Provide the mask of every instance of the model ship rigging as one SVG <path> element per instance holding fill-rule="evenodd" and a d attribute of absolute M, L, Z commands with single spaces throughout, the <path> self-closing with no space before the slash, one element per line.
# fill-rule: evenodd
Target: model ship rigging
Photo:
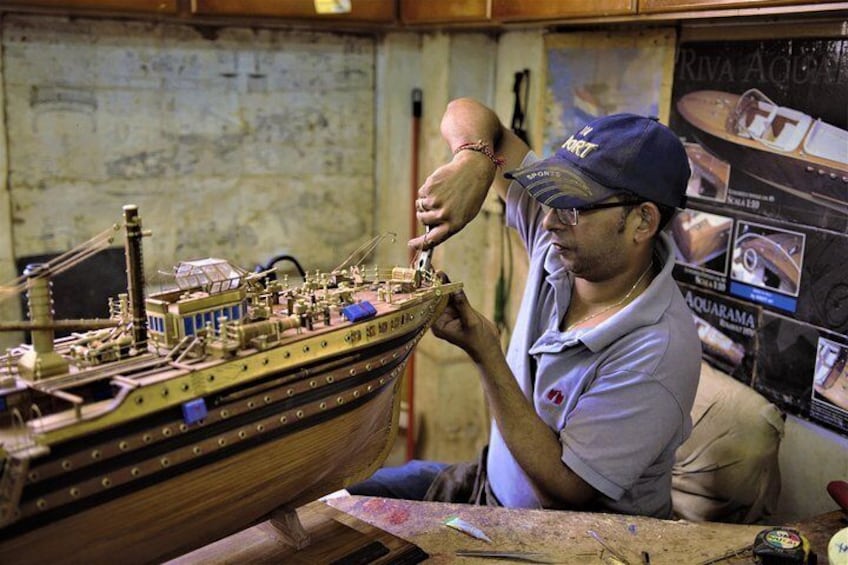
<path fill-rule="evenodd" d="M 242 270 L 219 258 L 182 262 L 175 269 L 176 288 L 144 296 L 141 240 L 144 234 L 136 206 L 124 207 L 128 292 L 111 303 L 109 320 L 52 320 L 49 277 L 91 254 L 112 237 L 108 235 L 46 265 L 31 266 L 12 290 L 27 289 L 31 321 L 1 324 L 0 329 L 30 329 L 33 343 L 10 350 L 0 362 L 0 562 L 53 562 L 71 556 L 85 562 L 120 559 L 145 563 L 177 555 L 243 528 L 280 508 L 289 509 L 370 475 L 386 458 L 397 430 L 400 376 L 410 353 L 460 283 L 441 284 L 431 271 L 411 268 L 366 269 L 351 260 L 331 272 L 310 274 L 297 286 Z M 86 325 L 96 327 L 54 340 L 54 329 Z"/>

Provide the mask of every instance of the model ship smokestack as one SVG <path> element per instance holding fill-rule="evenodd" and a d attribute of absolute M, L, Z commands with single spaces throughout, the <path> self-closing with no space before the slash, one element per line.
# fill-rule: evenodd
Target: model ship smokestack
<path fill-rule="evenodd" d="M 50 272 L 48 267 L 43 264 L 31 264 L 26 267 L 24 274 L 27 278 L 27 291 L 30 321 L 34 324 L 39 325 L 43 328 L 31 330 L 32 342 L 32 348 L 21 357 L 18 362 L 19 372 L 24 376 L 34 380 L 65 372 L 68 368 L 68 361 L 63 357 L 54 351 L 54 331 L 51 326 L 53 321 L 53 304 L 49 278 Z"/>
<path fill-rule="evenodd" d="M 137 205 L 127 205 L 123 207 L 126 232 L 126 253 L 128 291 L 132 321 L 133 342 L 137 351 L 146 349 L 148 336 L 147 331 L 147 322 L 144 299 L 144 277 L 141 238 L 145 235 L 142 230 L 141 220 L 138 215 Z"/>

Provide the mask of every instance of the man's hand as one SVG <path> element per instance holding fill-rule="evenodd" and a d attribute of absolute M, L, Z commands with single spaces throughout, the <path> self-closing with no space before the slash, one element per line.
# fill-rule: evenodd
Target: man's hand
<path fill-rule="evenodd" d="M 416 206 L 418 220 L 431 229 L 425 235 L 409 240 L 410 248 L 429 249 L 446 240 L 467 225 L 479 212 L 485 200 L 489 188 L 494 180 L 497 168 L 488 157 L 473 151 L 459 151 L 451 161 L 435 170 L 425 181 L 418 191 Z"/>
<path fill-rule="evenodd" d="M 490 187 L 494 187 L 500 198 L 505 200 L 509 183 L 498 171 L 495 161 L 500 162 L 504 170 L 511 170 L 521 165 L 530 148 L 513 132 L 504 126 L 495 112 L 478 101 L 471 98 L 458 98 L 449 103 L 441 120 L 440 131 L 451 150 L 455 152 L 453 159 L 433 172 L 419 189 L 415 204 L 418 220 L 431 229 L 423 236 L 411 239 L 408 245 L 418 249 L 429 249 L 443 242 L 462 229 L 478 214 L 485 200 Z M 478 143 L 488 144 L 496 158 L 477 151 L 461 148 Z"/>
<path fill-rule="evenodd" d="M 451 295 L 445 309 L 432 325 L 434 335 L 451 343 L 466 351 L 473 361 L 477 363 L 492 355 L 503 355 L 500 345 L 499 335 L 496 326 L 471 306 L 464 292 L 460 291 Z"/>

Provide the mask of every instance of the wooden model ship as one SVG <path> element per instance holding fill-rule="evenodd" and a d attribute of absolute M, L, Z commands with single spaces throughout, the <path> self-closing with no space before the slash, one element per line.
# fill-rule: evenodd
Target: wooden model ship
<path fill-rule="evenodd" d="M 20 284 L 28 292 L 30 322 L 4 324 L 5 329 L 30 330 L 33 344 L 17 347 L 0 358 L 0 563 L 99 562 L 154 562 L 181 554 L 273 515 L 285 523 L 297 506 L 369 476 L 385 460 L 397 432 L 400 377 L 411 352 L 460 283 L 440 284 L 427 266 L 368 271 L 357 265 L 307 276 L 301 285 L 263 278 L 216 259 L 180 263 L 175 271 L 178 288 L 144 297 L 141 252 L 142 225 L 135 206 L 124 207 L 128 292 L 111 305 L 110 320 L 68 321 L 52 319 L 49 276 L 59 265 L 30 266 Z M 54 340 L 54 330 L 83 322 L 99 327 Z"/>
<path fill-rule="evenodd" d="M 844 214 L 848 214 L 848 131 L 812 117 L 800 111 L 778 105 L 757 89 L 751 89 L 740 95 L 708 90 L 691 92 L 681 97 L 675 105 L 683 118 L 696 129 L 695 136 L 699 143 L 736 169 L 765 184 Z"/>

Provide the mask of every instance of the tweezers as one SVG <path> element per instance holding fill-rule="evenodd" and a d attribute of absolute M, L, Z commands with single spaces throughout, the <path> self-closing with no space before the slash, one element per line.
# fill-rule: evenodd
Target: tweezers
<path fill-rule="evenodd" d="M 461 557 L 473 557 L 495 559 L 515 560 L 536 563 L 556 563 L 547 555 L 543 553 L 520 551 L 506 551 L 484 550 L 464 550 L 460 549 L 455 552 L 456 556 Z"/>

